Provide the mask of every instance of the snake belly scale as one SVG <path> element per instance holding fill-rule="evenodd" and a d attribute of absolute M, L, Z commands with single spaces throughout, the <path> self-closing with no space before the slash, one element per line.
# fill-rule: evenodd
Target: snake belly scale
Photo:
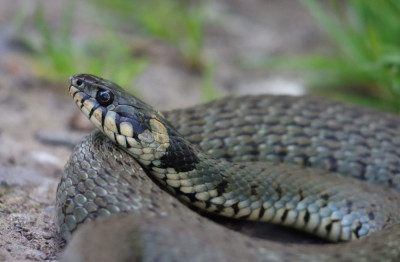
<path fill-rule="evenodd" d="M 400 213 L 400 197 L 397 191 L 400 187 L 400 117 L 341 103 L 309 97 L 296 98 L 279 96 L 251 96 L 236 98 L 227 98 L 201 106 L 161 113 L 135 97 L 129 95 L 114 83 L 92 75 L 82 74 L 71 77 L 70 93 L 81 110 L 104 135 L 94 134 L 75 149 L 86 159 L 95 161 L 82 161 L 73 155 L 68 163 L 57 193 L 57 212 L 60 231 L 66 238 L 84 221 L 115 213 L 130 212 L 129 199 L 129 189 L 124 179 L 113 177 L 112 172 L 124 167 L 122 158 L 106 168 L 99 167 L 98 157 L 113 152 L 109 146 L 106 153 L 87 144 L 99 140 L 109 140 L 112 146 L 123 152 L 130 161 L 137 161 L 154 181 L 171 194 L 186 204 L 207 212 L 231 218 L 279 224 L 301 230 L 333 242 L 356 240 L 349 243 L 337 245 L 332 252 L 327 248 L 326 254 L 334 253 L 360 243 L 365 242 L 365 247 L 383 232 L 396 235 Z M 309 260 L 312 249 L 304 251 L 304 258 Z M 400 253 L 392 249 L 389 258 L 393 259 Z M 83 181 L 90 176 L 96 177 L 89 183 Z M 116 196 L 111 193 L 122 190 L 124 194 Z M 152 197 L 139 195 L 140 199 Z M 366 252 L 366 258 L 373 258 Z M 379 254 L 386 251 L 384 246 Z"/>

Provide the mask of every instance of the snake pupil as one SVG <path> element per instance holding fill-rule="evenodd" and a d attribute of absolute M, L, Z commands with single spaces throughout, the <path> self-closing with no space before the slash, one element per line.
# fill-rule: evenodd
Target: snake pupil
<path fill-rule="evenodd" d="M 83 82 L 82 80 L 78 79 L 76 82 L 76 84 L 78 87 L 82 86 Z"/>
<path fill-rule="evenodd" d="M 108 90 L 99 90 L 96 95 L 96 99 L 102 106 L 106 106 L 110 105 L 113 101 L 113 94 Z"/>

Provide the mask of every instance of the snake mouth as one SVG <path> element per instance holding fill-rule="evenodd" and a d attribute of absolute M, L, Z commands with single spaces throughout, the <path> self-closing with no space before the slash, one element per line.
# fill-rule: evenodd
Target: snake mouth
<path fill-rule="evenodd" d="M 105 116 L 107 112 L 106 108 L 102 107 L 96 100 L 96 99 L 82 91 L 74 85 L 72 77 L 71 78 L 71 84 L 69 87 L 69 92 L 76 104 L 85 116 L 98 128 L 104 130 L 104 122 Z"/>
<path fill-rule="evenodd" d="M 92 79 L 90 80 L 96 79 L 94 76 L 83 74 L 70 77 L 69 92 L 76 104 L 82 112 L 96 127 L 100 129 L 104 132 L 110 137 L 114 137 L 115 135 L 111 133 L 118 133 L 117 128 L 113 128 L 116 124 L 114 119 L 109 116 L 116 113 L 111 110 L 116 107 L 112 104 L 113 100 L 109 101 L 110 103 L 105 103 L 100 99 L 104 98 L 104 94 L 105 89 L 100 86 L 93 85 L 86 79 Z M 113 99 L 113 93 L 109 96 Z M 103 96 L 99 96 L 99 94 Z"/>

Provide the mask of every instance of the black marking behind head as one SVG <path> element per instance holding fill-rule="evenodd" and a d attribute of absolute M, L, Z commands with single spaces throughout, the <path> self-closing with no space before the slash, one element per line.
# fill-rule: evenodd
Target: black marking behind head
<path fill-rule="evenodd" d="M 174 168 L 176 172 L 187 172 L 195 169 L 197 163 L 199 163 L 199 159 L 195 154 L 192 147 L 186 144 L 184 140 L 180 137 L 170 136 L 169 144 L 170 144 L 166 151 L 164 156 L 160 159 L 161 163 L 160 168 Z"/>

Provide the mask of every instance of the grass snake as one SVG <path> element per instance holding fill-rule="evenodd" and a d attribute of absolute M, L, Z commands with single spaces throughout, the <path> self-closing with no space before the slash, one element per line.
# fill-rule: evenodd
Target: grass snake
<path fill-rule="evenodd" d="M 398 261 L 400 257 L 400 232 L 398 222 L 400 215 L 400 148 L 400 117 L 391 114 L 314 97 L 262 96 L 231 97 L 189 108 L 161 113 L 110 81 L 88 74 L 72 76 L 69 91 L 80 109 L 100 131 L 93 132 L 76 147 L 67 164 L 57 190 L 57 224 L 63 237 L 69 241 L 72 232 L 85 222 L 93 220 L 75 234 L 64 256 L 65 261 L 89 261 L 110 256 L 110 260 L 177 261 L 294 261 Z M 249 221 L 278 224 L 297 229 L 327 240 L 341 243 L 320 245 L 283 243 L 251 237 L 223 227 L 193 212 L 187 206 L 202 213 Z"/>

